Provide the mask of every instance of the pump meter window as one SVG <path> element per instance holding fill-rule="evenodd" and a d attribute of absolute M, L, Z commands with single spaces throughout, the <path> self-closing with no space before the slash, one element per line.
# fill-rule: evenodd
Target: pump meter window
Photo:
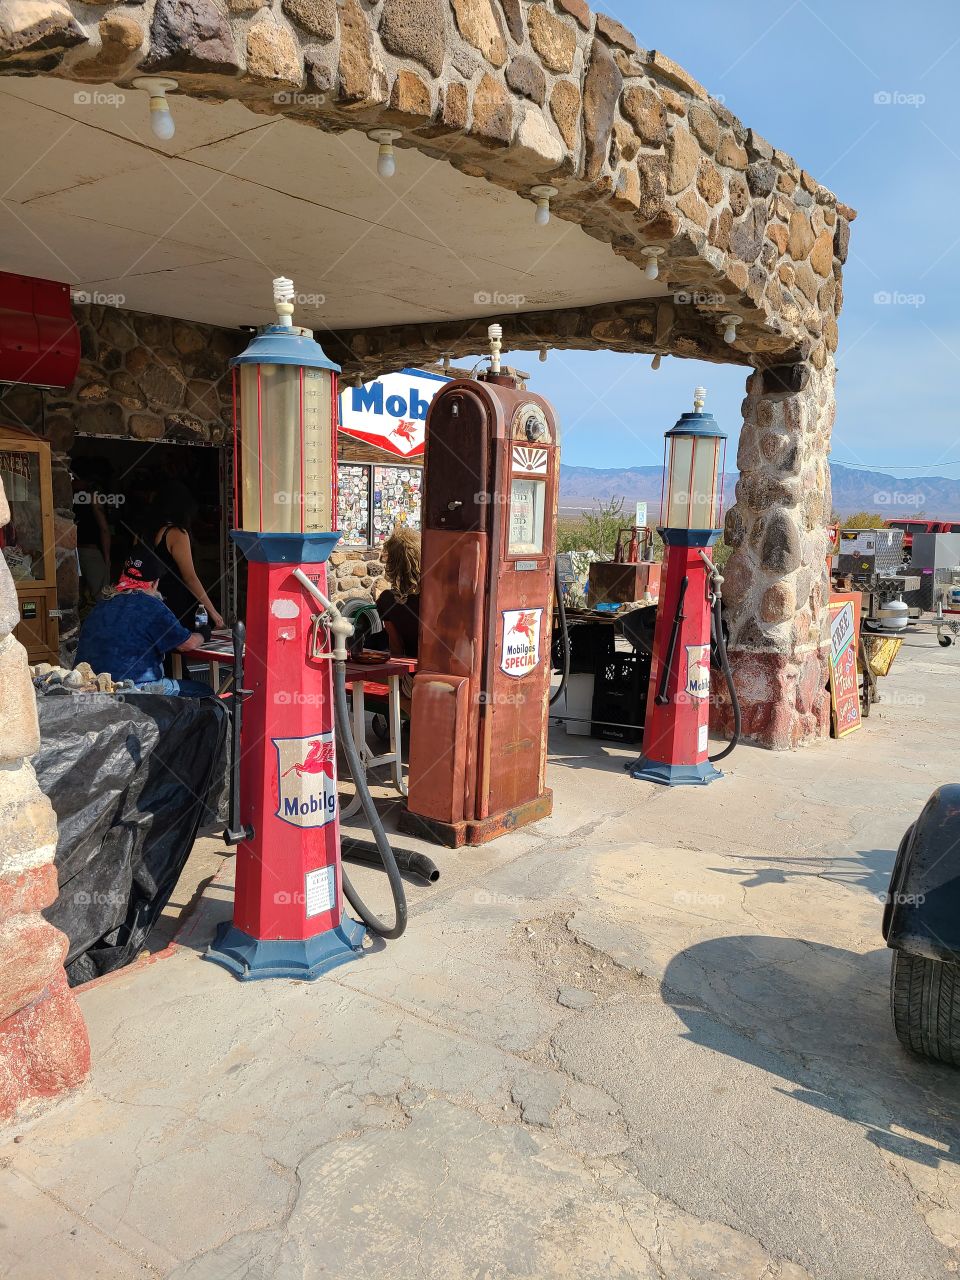
<path fill-rule="evenodd" d="M 543 551 L 546 485 L 543 480 L 514 476 L 512 483 L 509 551 L 510 555 L 529 554 L 539 554 Z"/>

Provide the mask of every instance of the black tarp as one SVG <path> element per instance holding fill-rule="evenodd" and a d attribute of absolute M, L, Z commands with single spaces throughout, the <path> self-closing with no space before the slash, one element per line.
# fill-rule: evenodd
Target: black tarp
<path fill-rule="evenodd" d="M 122 695 L 49 693 L 37 696 L 42 748 L 33 759 L 40 787 L 52 802 L 59 826 L 56 860 L 60 887 L 58 900 L 43 914 L 70 939 L 66 970 L 71 986 L 126 966 L 138 955 L 177 882 L 199 830 L 217 825 L 223 814 L 229 715 L 221 701 L 142 694 Z"/>

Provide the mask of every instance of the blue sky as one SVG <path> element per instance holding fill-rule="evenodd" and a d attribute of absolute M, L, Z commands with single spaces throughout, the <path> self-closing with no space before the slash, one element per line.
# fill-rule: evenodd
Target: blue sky
<path fill-rule="evenodd" d="M 921 0 L 910 5 L 884 0 L 690 0 L 682 4 L 652 5 L 631 0 L 606 0 L 598 6 L 622 21 L 647 48 L 658 48 L 688 69 L 745 123 L 786 151 L 859 213 L 852 232 L 840 326 L 838 411 L 833 443 L 833 460 L 914 476 L 923 472 L 960 477 L 960 311 L 956 305 L 960 277 L 960 138 L 956 83 L 960 75 L 960 7 L 952 0 Z M 648 357 L 557 351 L 544 366 L 526 352 L 515 363 L 534 372 L 533 384 L 558 406 L 564 426 L 564 459 L 568 464 L 616 467 L 660 462 L 663 432 L 687 406 L 699 380 L 710 389 L 709 405 L 734 437 L 739 430 L 744 370 L 669 359 L 654 373 Z M 889 303 L 874 301 L 878 293 L 901 298 Z M 891 103 L 874 100 L 879 93 L 893 96 Z"/>

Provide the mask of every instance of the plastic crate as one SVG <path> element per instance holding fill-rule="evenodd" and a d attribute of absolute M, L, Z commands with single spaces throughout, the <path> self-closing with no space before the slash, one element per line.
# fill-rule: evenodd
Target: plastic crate
<path fill-rule="evenodd" d="M 614 655 L 616 638 L 615 628 L 611 623 L 590 622 L 573 620 L 567 623 L 570 640 L 570 672 L 578 674 L 593 674 Z M 562 634 L 558 625 L 552 636 L 551 658 L 553 669 L 559 671 L 563 668 Z"/>
<path fill-rule="evenodd" d="M 651 665 L 649 657 L 641 652 L 615 652 L 607 660 L 597 666 L 592 707 L 592 737 L 634 744 L 642 738 Z"/>

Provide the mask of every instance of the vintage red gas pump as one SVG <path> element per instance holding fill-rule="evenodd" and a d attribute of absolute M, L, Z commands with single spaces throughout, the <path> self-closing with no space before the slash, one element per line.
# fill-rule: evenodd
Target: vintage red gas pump
<path fill-rule="evenodd" d="M 284 279 L 273 281 L 278 322 L 261 330 L 234 362 L 235 503 L 240 527 L 230 533 L 248 562 L 247 617 L 239 787 L 243 800 L 227 839 L 238 844 L 234 919 L 221 926 L 206 956 L 244 979 L 287 977 L 312 979 L 360 954 L 366 929 L 344 913 L 337 796 L 335 694 L 343 696 L 342 663 L 347 658 L 344 639 L 353 631 L 326 596 L 326 561 L 341 536 L 333 530 L 338 367 L 329 360 L 309 330 L 293 327 L 293 283 Z M 398 902 L 397 929 L 381 931 L 396 937 L 403 924 Z"/>
<path fill-rule="evenodd" d="M 665 544 L 666 567 L 660 590 L 642 755 L 630 770 L 632 777 L 670 785 L 702 785 L 722 776 L 712 763 L 728 755 L 737 740 L 711 759 L 708 755 L 711 678 L 711 621 L 718 643 L 737 718 L 739 714 L 724 645 L 720 611 L 721 580 L 709 550 L 720 536 L 721 490 L 726 439 L 712 415 L 703 411 L 706 391 L 697 387 L 693 413 L 686 412 L 665 435 L 664 490 L 659 531 Z"/>
<path fill-rule="evenodd" d="M 413 684 L 408 808 L 400 822 L 406 830 L 430 836 L 449 846 L 477 845 L 551 813 L 553 795 L 545 786 L 559 448 L 557 422 L 551 406 L 500 369 L 501 329 L 491 325 L 491 367 L 477 380 L 456 380 L 443 387 L 433 400 L 427 420 L 422 528 L 421 626 L 418 671 Z"/>

